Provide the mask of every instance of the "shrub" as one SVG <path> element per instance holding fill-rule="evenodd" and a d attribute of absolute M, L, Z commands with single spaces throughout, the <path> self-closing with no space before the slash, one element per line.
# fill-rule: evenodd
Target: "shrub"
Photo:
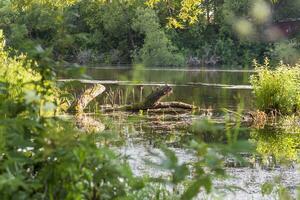
<path fill-rule="evenodd" d="M 127 193 L 131 192 L 143 186 L 139 178 L 134 178 L 128 164 L 107 146 L 103 145 L 96 146 L 95 136 L 80 134 L 73 124 L 56 118 L 48 118 L 43 114 L 45 110 L 54 110 L 55 97 L 52 92 L 51 81 L 47 80 L 39 73 L 33 69 L 37 67 L 34 62 L 29 62 L 25 55 L 11 58 L 4 49 L 4 40 L 1 32 L 0 35 L 0 155 L 0 199 L 109 199 L 125 197 Z M 96 141 L 101 143 L 100 138 Z"/>
<path fill-rule="evenodd" d="M 251 84 L 253 85 L 253 89 L 256 99 L 256 104 L 259 109 L 267 112 L 276 111 L 282 114 L 290 114 L 297 111 L 300 107 L 300 66 L 298 63 L 293 67 L 280 63 L 278 67 L 274 70 L 270 69 L 269 61 L 266 58 L 264 65 L 258 65 L 256 62 L 255 65 L 257 74 L 252 75 L 251 80 Z"/>
<path fill-rule="evenodd" d="M 2 109 L 0 112 L 0 115 L 3 110 L 8 110 L 10 115 L 12 116 L 19 113 L 23 109 L 17 109 L 20 107 L 14 104 L 25 106 L 21 104 L 28 103 L 35 103 L 39 100 L 39 106 L 43 108 L 40 114 L 48 115 L 54 112 L 49 112 L 48 108 L 54 108 L 57 100 L 58 96 L 57 90 L 52 81 L 43 79 L 41 74 L 37 71 L 38 67 L 36 63 L 26 58 L 26 56 L 22 54 L 20 56 L 10 57 L 8 52 L 4 50 L 5 48 L 5 41 L 3 35 L 3 33 L 0 29 L 0 77 L 1 91 L 0 95 L 2 102 L 0 105 Z M 42 94 L 44 99 L 39 99 Z M 1 106 L 5 104 L 5 107 Z"/>

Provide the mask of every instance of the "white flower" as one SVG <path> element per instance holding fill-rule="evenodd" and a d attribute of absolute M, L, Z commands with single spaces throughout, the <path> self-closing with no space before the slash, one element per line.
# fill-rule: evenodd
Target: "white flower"
<path fill-rule="evenodd" d="M 25 92 L 25 100 L 27 104 L 31 104 L 30 103 L 39 101 L 40 99 L 39 94 L 38 96 L 35 90 L 28 90 L 26 91 Z"/>
<path fill-rule="evenodd" d="M 55 104 L 51 102 L 46 102 L 44 106 L 43 107 L 44 112 L 50 112 L 55 110 L 56 108 Z"/>

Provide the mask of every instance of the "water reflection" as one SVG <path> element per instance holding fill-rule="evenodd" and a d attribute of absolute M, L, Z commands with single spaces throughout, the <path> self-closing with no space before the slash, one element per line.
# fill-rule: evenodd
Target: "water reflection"
<path fill-rule="evenodd" d="M 173 115 L 145 115 L 115 112 L 114 114 L 104 115 L 98 116 L 108 129 L 119 134 L 123 140 L 132 145 L 141 145 L 147 148 L 159 148 L 162 144 L 172 148 L 184 149 L 187 144 L 192 140 L 200 141 L 211 144 L 223 144 L 228 142 L 228 134 L 225 129 L 229 126 L 232 133 L 239 132 L 236 136 L 236 140 L 250 140 L 256 147 L 256 160 L 257 164 L 262 164 L 269 167 L 276 166 L 282 164 L 292 164 L 298 159 L 300 139 L 300 126 L 283 126 L 283 122 L 279 123 L 275 126 L 258 129 L 242 125 L 241 127 L 234 122 L 225 122 L 225 119 L 221 117 L 217 118 L 216 117 L 198 116 L 188 115 L 184 114 L 175 116 Z"/>
<path fill-rule="evenodd" d="M 149 115 L 145 112 L 143 116 L 132 114 L 124 116 L 123 114 L 115 114 L 112 120 L 119 123 L 119 127 L 114 130 L 120 130 L 122 136 L 130 137 L 132 142 L 141 142 L 147 145 L 154 146 L 158 146 L 162 143 L 167 144 L 171 147 L 178 147 L 182 148 L 186 143 L 192 139 L 201 140 L 208 143 L 222 143 L 226 142 L 226 136 L 223 108 L 236 110 L 239 104 L 243 102 L 245 110 L 253 110 L 254 106 L 252 101 L 253 97 L 251 90 L 243 88 L 235 89 L 223 86 L 224 85 L 238 86 L 243 85 L 249 85 L 249 76 L 253 73 L 252 71 L 224 70 L 213 70 L 207 69 L 201 70 L 146 69 L 138 65 L 133 68 L 88 68 L 88 73 L 93 79 L 100 80 L 127 81 L 120 84 L 108 84 L 106 94 L 98 98 L 99 104 L 122 104 L 135 103 L 140 101 L 156 87 L 156 84 L 173 84 L 173 94 L 166 99 L 166 101 L 181 101 L 192 104 L 212 111 L 212 120 L 218 123 L 210 125 L 213 128 L 205 128 L 203 124 L 203 116 L 199 116 L 199 112 L 192 115 Z M 283 126 L 278 124 L 277 127 L 267 127 L 263 129 L 254 129 L 242 126 L 239 131 L 238 139 L 251 140 L 257 145 L 257 151 L 262 157 L 266 161 L 282 162 L 287 160 L 291 161 L 296 159 L 300 142 L 300 133 L 299 128 L 293 131 L 289 128 L 283 128 L 288 126 Z"/>
<path fill-rule="evenodd" d="M 237 178 L 234 183 L 238 186 L 242 185 L 254 194 L 260 194 L 260 185 L 276 173 L 284 173 L 293 186 L 298 179 L 294 167 L 286 168 L 277 167 L 283 162 L 295 161 L 299 152 L 300 132 L 299 124 L 299 120 L 295 120 L 292 124 L 290 119 L 283 120 L 274 127 L 252 128 L 249 124 L 245 125 L 233 120 L 226 123 L 224 108 L 235 111 L 242 102 L 246 110 L 255 110 L 252 100 L 253 96 L 249 88 L 235 87 L 227 87 L 223 85 L 235 86 L 248 85 L 251 71 L 212 71 L 208 70 L 200 71 L 169 70 L 164 69 L 158 70 L 146 70 L 139 66 L 134 69 L 100 69 L 90 68 L 87 73 L 95 80 L 109 80 L 116 81 L 105 85 L 107 89 L 106 93 L 98 98 L 95 107 L 91 106 L 90 112 L 97 111 L 99 105 L 108 104 L 127 104 L 139 102 L 159 84 L 173 84 L 173 95 L 167 97 L 166 101 L 181 101 L 199 106 L 208 112 L 202 112 L 170 114 L 162 113 L 158 114 L 146 112 L 136 113 L 123 112 L 97 113 L 95 117 L 96 121 L 101 122 L 105 125 L 105 129 L 99 136 L 106 134 L 108 138 L 113 132 L 117 135 L 114 144 L 121 154 L 130 157 L 129 161 L 135 174 L 140 175 L 151 172 L 157 175 L 157 170 L 152 170 L 143 163 L 143 159 L 152 159 L 147 149 L 157 149 L 163 144 L 174 150 L 179 159 L 188 162 L 194 159 L 193 155 L 187 153 L 185 147 L 192 140 L 202 141 L 206 143 L 217 144 L 228 142 L 228 135 L 226 128 L 230 128 L 237 140 L 250 140 L 255 144 L 258 155 L 246 154 L 242 156 L 254 160 L 251 166 L 239 165 L 234 161 L 233 165 L 226 165 L 230 175 Z M 264 164 L 271 166 L 278 165 L 270 170 L 265 170 Z M 251 195 L 243 193 L 239 197 L 248 199 Z M 264 160 L 261 164 L 260 159 Z"/>
<path fill-rule="evenodd" d="M 300 147 L 300 132 L 299 119 L 291 117 L 281 120 L 275 127 L 273 125 L 272 127 L 268 126 L 262 129 L 254 129 L 251 133 L 251 137 L 257 146 L 257 152 L 262 155 L 263 161 L 265 162 L 277 164 L 280 163 L 288 163 L 291 161 L 297 161 L 299 157 Z"/>

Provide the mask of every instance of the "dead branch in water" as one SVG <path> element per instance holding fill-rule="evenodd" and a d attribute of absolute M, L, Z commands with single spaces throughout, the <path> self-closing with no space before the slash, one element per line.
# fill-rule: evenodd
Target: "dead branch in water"
<path fill-rule="evenodd" d="M 174 108 L 189 109 L 193 109 L 194 107 L 193 105 L 181 102 L 171 101 L 173 102 L 159 102 L 154 108 L 158 109 L 159 108 Z"/>
<path fill-rule="evenodd" d="M 171 87 L 167 85 L 160 88 L 158 88 L 148 96 L 147 96 L 143 102 L 130 105 L 121 106 L 116 108 L 113 108 L 105 109 L 105 111 L 132 111 L 147 110 L 152 109 L 150 110 L 159 109 L 178 109 L 191 110 L 195 107 L 192 105 L 181 102 L 171 101 L 173 102 L 160 102 L 162 99 L 172 93 L 172 87 Z"/>
<path fill-rule="evenodd" d="M 71 112 L 82 113 L 86 106 L 94 99 L 99 95 L 105 91 L 105 87 L 103 85 L 99 84 L 93 84 L 89 86 L 88 87 L 88 88 L 82 92 L 78 98 L 74 101 L 68 110 L 68 112 Z"/>
<path fill-rule="evenodd" d="M 193 105 L 188 104 L 181 102 L 171 101 L 173 102 L 161 102 L 162 99 L 172 93 L 172 86 L 166 85 L 158 88 L 145 98 L 145 100 L 139 103 L 134 103 L 130 105 L 125 105 L 117 107 L 109 108 L 104 109 L 105 112 L 114 111 L 131 111 L 136 112 L 140 110 L 160 110 L 164 109 L 166 110 L 171 109 L 173 112 L 175 108 L 180 110 L 178 111 L 186 111 L 194 109 Z M 79 96 L 72 104 L 68 110 L 68 112 L 82 113 L 87 105 L 94 99 L 99 95 L 105 91 L 105 87 L 98 82 L 94 81 L 90 82 L 87 80 L 80 80 L 79 82 L 86 84 L 90 84 L 87 89 L 82 92 Z"/>

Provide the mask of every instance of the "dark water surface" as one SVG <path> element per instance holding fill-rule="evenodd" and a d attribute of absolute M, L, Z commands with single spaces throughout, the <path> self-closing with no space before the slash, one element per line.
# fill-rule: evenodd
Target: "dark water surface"
<path fill-rule="evenodd" d="M 87 75 L 95 80 L 110 81 L 104 84 L 107 90 L 98 100 L 98 104 L 127 104 L 139 102 L 153 90 L 157 87 L 167 84 L 172 86 L 174 93 L 165 99 L 165 101 L 180 101 L 198 106 L 209 111 L 206 115 L 194 113 L 173 114 L 126 113 L 120 112 L 97 115 L 93 117 L 102 122 L 107 130 L 117 133 L 125 142 L 117 148 L 120 153 L 130 157 L 129 161 L 136 175 L 150 174 L 152 176 L 158 176 L 163 174 L 144 163 L 144 159 L 154 159 L 147 150 L 158 151 L 160 145 L 164 144 L 173 149 L 181 162 L 189 162 L 194 159 L 193 155 L 189 154 L 184 147 L 192 139 L 203 141 L 207 143 L 222 143 L 226 142 L 224 115 L 224 108 L 235 111 L 240 107 L 245 111 L 255 110 L 254 97 L 249 81 L 254 71 L 248 70 L 181 69 L 145 69 L 139 66 L 134 68 L 99 68 L 95 67 L 87 69 Z M 283 158 L 293 163 L 297 157 L 300 139 L 300 128 L 296 134 L 291 135 L 288 130 L 266 129 L 260 129 L 242 125 L 237 139 L 252 141 L 256 145 L 258 153 L 262 155 L 264 162 L 255 163 L 250 167 L 232 167 L 228 166 L 227 171 L 233 178 L 226 181 L 226 184 L 232 184 L 243 188 L 246 190 L 234 193 L 220 199 L 271 199 L 261 195 L 260 186 L 264 181 L 272 181 L 273 177 L 279 175 L 283 175 L 283 184 L 294 192 L 300 178 L 296 171 L 295 164 L 285 166 L 279 161 Z M 205 127 L 202 123 L 204 118 L 213 121 L 213 129 Z M 223 185 L 220 181 L 217 185 Z"/>
<path fill-rule="evenodd" d="M 184 70 L 180 69 L 146 69 L 139 67 L 135 69 L 123 68 L 88 68 L 87 73 L 92 79 L 101 80 L 111 80 L 124 81 L 118 88 L 125 90 L 127 89 L 127 96 L 131 97 L 128 101 L 133 101 L 132 88 L 135 88 L 135 101 L 140 101 L 140 88 L 143 84 L 143 95 L 151 94 L 151 90 L 161 84 L 168 84 L 173 86 L 173 93 L 167 100 L 173 100 L 180 101 L 196 105 L 202 108 L 206 108 L 221 109 L 219 108 L 235 109 L 241 102 L 244 103 L 244 108 L 249 109 L 253 107 L 253 97 L 249 81 L 250 75 L 254 73 L 252 70 L 224 70 L 202 69 L 188 69 Z M 114 85 L 106 85 L 108 89 Z"/>

